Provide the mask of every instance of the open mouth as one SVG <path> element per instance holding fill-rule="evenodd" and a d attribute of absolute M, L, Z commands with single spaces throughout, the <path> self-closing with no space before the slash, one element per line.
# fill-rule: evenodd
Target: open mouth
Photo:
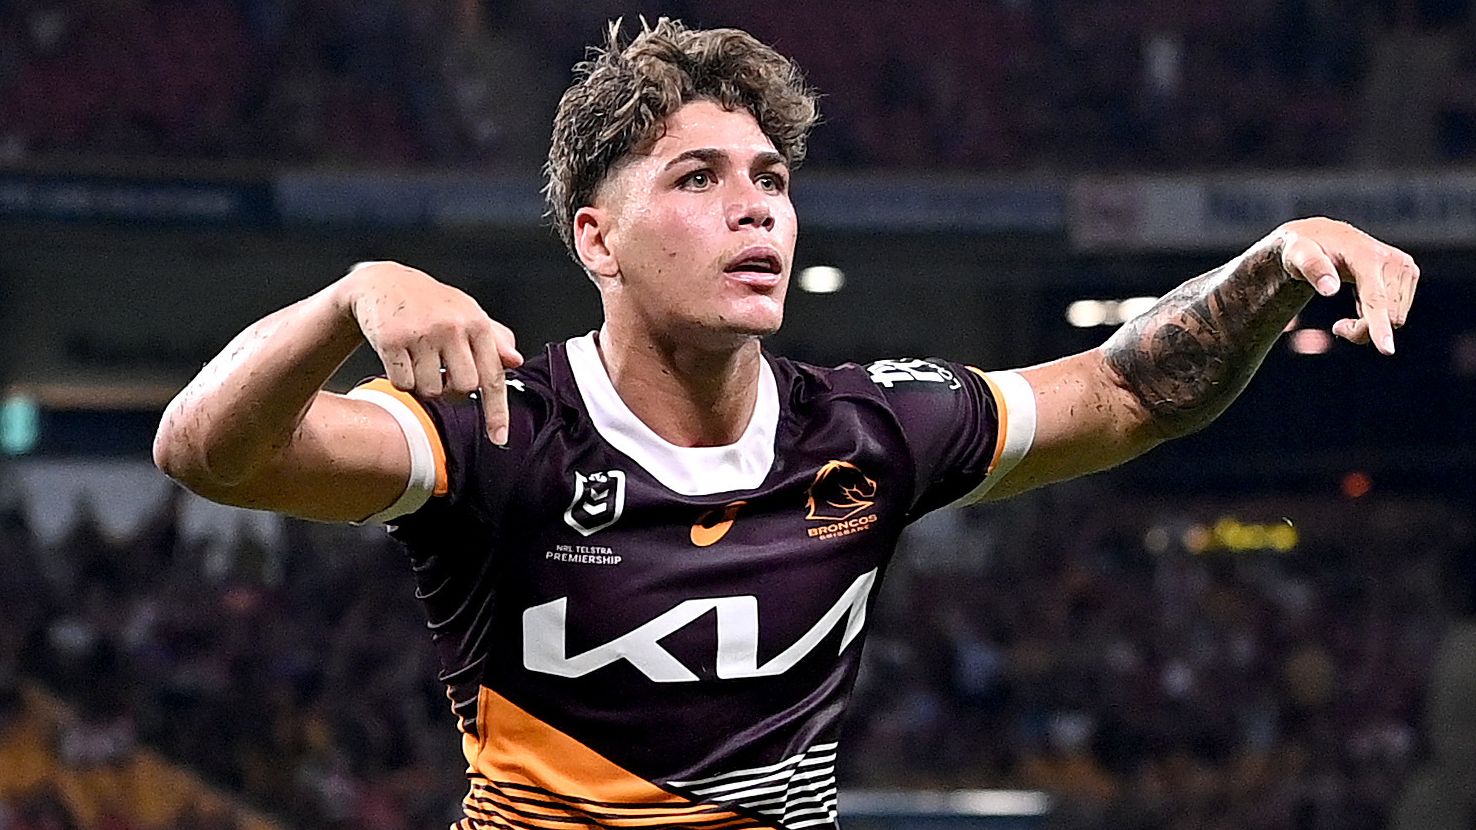
<path fill-rule="evenodd" d="M 782 261 L 777 253 L 771 249 L 763 248 L 754 248 L 743 252 L 725 267 L 725 273 L 742 282 L 757 286 L 765 286 L 770 287 L 777 284 L 782 276 Z"/>

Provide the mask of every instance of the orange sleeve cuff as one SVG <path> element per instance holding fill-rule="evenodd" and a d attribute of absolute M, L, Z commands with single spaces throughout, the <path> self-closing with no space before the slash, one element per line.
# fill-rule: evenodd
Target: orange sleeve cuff
<path fill-rule="evenodd" d="M 423 405 L 409 393 L 395 388 L 391 382 L 384 378 L 379 378 L 356 387 L 355 391 L 362 390 L 377 392 L 389 397 L 406 407 L 423 429 L 425 439 L 429 444 L 434 466 L 434 479 L 433 496 L 446 496 L 449 491 L 449 477 L 444 444 L 438 429 Z M 413 436 L 406 437 L 413 441 Z"/>
<path fill-rule="evenodd" d="M 1003 454 L 1007 439 L 1009 422 L 1008 411 L 1004 394 L 995 381 L 984 371 L 971 365 L 966 367 L 985 381 L 990 390 L 997 408 L 997 420 L 998 424 L 995 445 L 988 471 L 992 473 L 997 467 Z"/>

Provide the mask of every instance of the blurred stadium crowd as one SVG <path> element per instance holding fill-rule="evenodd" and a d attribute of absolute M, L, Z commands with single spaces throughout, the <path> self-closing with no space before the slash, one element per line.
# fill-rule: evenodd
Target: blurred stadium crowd
<path fill-rule="evenodd" d="M 797 59 L 824 94 L 827 124 L 815 135 L 811 158 L 824 166 L 1019 170 L 1333 165 L 1351 163 L 1369 98 L 1382 88 L 1367 77 L 1370 65 L 1397 75 L 1397 59 L 1380 61 L 1378 32 L 1446 31 L 1454 72 L 1433 90 L 1438 155 L 1452 159 L 1476 158 L 1476 49 L 1470 46 L 1469 0 L 1390 0 L 1350 3 L 1309 0 L 1109 0 L 932 0 L 923 7 L 880 0 L 818 0 L 798 9 L 760 0 L 571 3 L 459 0 L 14 0 L 0 4 L 0 158 L 19 159 L 73 154 L 337 164 L 420 164 L 531 169 L 542 155 L 553 105 L 569 78 L 568 71 L 610 16 L 672 14 L 699 25 L 741 25 Z M 1413 52 L 1440 51 L 1426 39 Z M 1396 84 L 1385 95 L 1416 94 Z"/>
<path fill-rule="evenodd" d="M 1042 788 L 1062 796 L 1059 827 L 1170 828 L 1381 828 L 1400 787 L 1420 755 L 1422 686 L 1449 615 L 1441 575 L 1453 538 L 1421 532 L 1421 517 L 1379 507 L 1384 523 L 1407 533 L 1404 550 L 1389 556 L 1360 529 L 1297 551 L 1297 555 L 1195 556 L 1176 549 L 1150 553 L 1121 520 L 1141 526 L 1146 507 L 1046 494 L 990 511 L 951 513 L 925 522 L 909 536 L 882 593 L 848 731 L 843 782 L 855 786 Z M 41 682 L 81 714 L 52 740 L 65 778 L 124 763 L 140 742 L 156 748 L 227 790 L 302 827 L 394 830 L 441 825 L 461 797 L 459 745 L 407 570 L 395 545 L 377 532 L 290 522 L 285 546 L 274 552 L 245 539 L 184 541 L 176 497 L 130 539 L 110 539 L 85 514 L 65 538 L 50 549 L 34 541 L 20 512 L 5 514 L 0 537 L 0 700 L 0 769 L 0 828 L 153 830 L 130 816 L 122 790 L 100 804 L 81 787 L 55 789 L 55 775 L 17 783 L 5 733 L 16 709 L 14 684 Z M 240 827 L 219 813 L 209 826 Z"/>

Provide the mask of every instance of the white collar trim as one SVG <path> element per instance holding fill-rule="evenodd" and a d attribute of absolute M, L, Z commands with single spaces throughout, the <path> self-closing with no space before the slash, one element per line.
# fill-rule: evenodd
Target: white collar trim
<path fill-rule="evenodd" d="M 594 332 L 566 341 L 566 352 L 577 387 L 596 430 L 613 447 L 631 458 L 664 486 L 684 496 L 698 496 L 757 489 L 769 473 L 774 459 L 779 407 L 777 384 L 767 360 L 761 358 L 757 400 L 751 420 L 737 443 L 714 447 L 681 447 L 668 442 L 653 431 L 631 411 L 615 389 L 597 350 Z"/>

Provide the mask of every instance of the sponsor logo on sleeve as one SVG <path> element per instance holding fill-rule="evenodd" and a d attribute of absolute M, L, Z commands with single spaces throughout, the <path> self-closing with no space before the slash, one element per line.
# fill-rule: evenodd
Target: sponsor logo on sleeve
<path fill-rule="evenodd" d="M 899 383 L 937 384 L 948 390 L 956 390 L 962 387 L 957 377 L 949 368 L 930 361 L 917 359 L 897 359 L 895 360 L 879 360 L 868 365 L 867 369 L 870 379 L 879 386 L 890 389 Z"/>

